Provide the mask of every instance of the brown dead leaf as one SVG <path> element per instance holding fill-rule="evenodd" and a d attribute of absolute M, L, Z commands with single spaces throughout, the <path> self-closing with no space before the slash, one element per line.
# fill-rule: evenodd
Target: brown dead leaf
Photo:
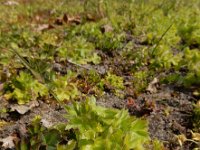
<path fill-rule="evenodd" d="M 63 16 L 63 20 L 65 23 L 69 23 L 68 22 L 69 19 L 67 14 L 64 14 Z"/>
<path fill-rule="evenodd" d="M 15 143 L 14 145 L 15 142 L 13 141 L 16 141 L 17 137 L 15 136 L 8 136 L 8 137 L 0 139 L 0 140 L 2 143 L 2 147 L 5 149 L 11 149 L 15 148 Z"/>
<path fill-rule="evenodd" d="M 39 105 L 38 101 L 31 101 L 31 102 L 25 105 L 21 105 L 15 104 L 10 106 L 11 110 L 12 111 L 16 111 L 20 114 L 22 115 L 26 113 L 33 108 L 39 106 Z"/>
<path fill-rule="evenodd" d="M 79 15 L 73 16 L 69 16 L 69 15 L 65 13 L 62 18 L 57 18 L 54 22 L 54 24 L 59 25 L 63 25 L 64 23 L 67 24 L 76 24 L 77 25 L 81 23 L 81 17 Z"/>
<path fill-rule="evenodd" d="M 77 16 L 69 16 L 68 14 L 64 14 L 63 17 L 63 21 L 66 23 L 71 23 L 80 24 L 81 23 L 81 19 L 80 16 L 76 15 Z"/>
<path fill-rule="evenodd" d="M 11 106 L 11 111 L 16 111 L 20 114 L 24 114 L 30 110 L 31 109 L 27 106 L 23 105 L 13 105 L 15 106 Z"/>
<path fill-rule="evenodd" d="M 53 123 L 49 121 L 46 119 L 42 119 L 41 122 L 44 127 L 49 128 L 53 126 Z"/>
<path fill-rule="evenodd" d="M 86 14 L 86 16 L 87 20 L 91 21 L 95 21 L 96 20 L 95 17 L 90 14 Z"/>
<path fill-rule="evenodd" d="M 18 128 L 20 137 L 27 137 L 28 136 L 28 132 L 27 128 L 25 124 L 21 123 L 21 125 L 20 123 Z"/>
<path fill-rule="evenodd" d="M 2 83 L 0 83 L 0 92 L 3 90 L 4 84 Z"/>
<path fill-rule="evenodd" d="M 57 18 L 54 22 L 54 24 L 59 25 L 63 25 L 63 20 L 61 18 Z"/>
<path fill-rule="evenodd" d="M 108 24 L 107 25 L 103 25 L 101 28 L 102 33 L 112 32 L 113 31 L 113 27 Z"/>
<path fill-rule="evenodd" d="M 200 100 L 198 100 L 198 102 L 196 104 L 197 107 L 200 107 Z"/>
<path fill-rule="evenodd" d="M 29 108 L 31 109 L 35 107 L 38 107 L 39 106 L 39 102 L 36 100 L 32 101 L 29 103 Z"/>
<path fill-rule="evenodd" d="M 191 131 L 192 135 L 192 139 L 196 141 L 200 142 L 200 133 L 195 133 Z"/>
<path fill-rule="evenodd" d="M 96 21 L 101 19 L 102 18 L 104 17 L 100 15 L 95 15 L 88 13 L 84 16 L 86 16 L 87 21 Z"/>
<path fill-rule="evenodd" d="M 136 105 L 135 101 L 132 97 L 128 97 L 127 100 L 127 106 L 130 107 L 136 107 Z"/>
<path fill-rule="evenodd" d="M 55 27 L 49 24 L 42 24 L 38 26 L 36 30 L 37 31 L 39 32 L 42 31 L 50 29 L 53 29 Z"/>
<path fill-rule="evenodd" d="M 154 78 L 149 84 L 147 88 L 146 87 L 146 91 L 149 91 L 151 93 L 156 93 L 157 91 L 157 89 L 155 85 L 160 81 L 156 78 Z"/>
<path fill-rule="evenodd" d="M 145 100 L 144 108 L 149 110 L 152 111 L 156 109 L 156 104 L 154 100 Z"/>
<path fill-rule="evenodd" d="M 1 128 L 7 125 L 9 123 L 3 120 L 0 120 L 0 131 L 1 129 Z"/>
<path fill-rule="evenodd" d="M 193 90 L 193 95 L 196 96 L 200 96 L 200 90 L 199 89 L 194 91 Z"/>
<path fill-rule="evenodd" d="M 187 139 L 185 135 L 183 134 L 178 135 L 176 136 L 180 145 L 181 147 L 186 140 L 187 142 Z"/>
<path fill-rule="evenodd" d="M 9 0 L 11 1 L 7 1 L 3 4 L 10 6 L 17 5 L 19 5 L 19 3 L 15 1 L 13 1 Z"/>

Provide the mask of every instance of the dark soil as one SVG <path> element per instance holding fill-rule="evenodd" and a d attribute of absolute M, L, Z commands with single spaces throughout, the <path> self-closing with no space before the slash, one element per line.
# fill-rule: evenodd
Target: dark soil
<path fill-rule="evenodd" d="M 163 85 L 157 92 L 152 94 L 148 93 L 143 93 L 135 97 L 128 97 L 124 99 L 119 98 L 111 93 L 107 93 L 98 99 L 97 104 L 106 107 L 113 107 L 118 109 L 127 108 L 131 114 L 140 117 L 146 117 L 149 121 L 149 129 L 150 135 L 152 139 L 158 139 L 162 141 L 167 149 L 171 149 L 172 150 L 177 149 L 181 149 L 179 144 L 177 141 L 176 135 L 183 134 L 190 138 L 190 130 L 192 127 L 192 113 L 193 107 L 192 102 L 195 99 L 188 93 L 181 92 L 176 90 L 172 87 L 166 86 Z M 25 134 L 24 130 L 26 127 L 36 115 L 40 115 L 42 118 L 42 123 L 45 127 L 49 127 L 59 122 L 64 122 L 68 121 L 64 118 L 65 110 L 56 105 L 44 103 L 43 101 L 38 101 L 39 105 L 33 108 L 26 113 L 22 115 L 15 111 L 13 113 L 3 114 L 1 116 L 1 120 L 12 122 L 12 123 L 3 127 L 0 131 L 0 138 L 4 138 L 12 134 L 17 133 L 21 135 Z M 192 149 L 192 143 L 185 143 L 183 147 L 184 150 L 188 150 Z M 13 107 L 1 98 L 1 103 L 8 108 Z"/>
<path fill-rule="evenodd" d="M 188 136 L 186 137 L 190 137 L 190 132 L 192 128 L 192 113 L 193 107 L 192 102 L 195 99 L 188 93 L 181 92 L 176 90 L 172 87 L 166 86 L 162 86 L 160 90 L 153 94 L 147 93 L 143 93 L 136 98 L 130 97 L 126 99 L 120 99 L 115 96 L 111 95 L 106 95 L 101 98 L 98 104 L 109 107 L 114 107 L 120 109 L 125 107 L 129 110 L 130 114 L 135 115 L 139 117 L 146 117 L 149 121 L 149 129 L 150 135 L 152 139 L 157 139 L 162 140 L 167 150 L 168 149 L 172 150 L 177 149 L 181 149 L 188 150 L 192 149 L 192 143 L 185 143 L 182 148 L 180 146 L 177 140 L 176 135 L 183 134 Z"/>
<path fill-rule="evenodd" d="M 32 108 L 29 110 L 24 114 L 20 114 L 19 112 L 15 111 L 8 113 L 2 114 L 0 119 L 3 120 L 10 122 L 10 123 L 2 128 L 1 127 L 0 134 L 0 138 L 4 138 L 15 133 L 22 135 L 25 134 L 24 129 L 26 129 L 27 125 L 29 125 L 35 116 L 41 116 L 42 119 L 41 122 L 43 126 L 48 128 L 58 123 L 66 122 L 67 120 L 64 118 L 65 110 L 59 106 L 53 104 L 49 104 L 45 103 L 44 102 L 39 100 L 37 103 L 39 104 L 36 107 Z M 0 102 L 1 104 L 5 104 L 6 103 L 1 97 Z M 9 109 L 13 106 L 12 105 L 8 105 L 7 103 L 6 107 Z"/>

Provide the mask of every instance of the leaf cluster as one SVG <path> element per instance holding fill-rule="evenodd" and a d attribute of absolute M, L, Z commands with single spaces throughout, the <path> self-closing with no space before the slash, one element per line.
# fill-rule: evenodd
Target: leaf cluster
<path fill-rule="evenodd" d="M 17 100 L 18 104 L 24 104 L 30 101 L 30 100 L 34 100 L 41 96 L 49 95 L 48 94 L 48 90 L 45 85 L 42 84 L 36 80 L 28 73 L 24 72 L 20 72 L 20 74 L 15 78 L 12 81 L 8 86 L 12 87 L 11 88 L 11 92 L 7 91 L 6 98 L 10 99 L 14 99 Z"/>
<path fill-rule="evenodd" d="M 70 60 L 78 64 L 85 64 L 89 62 L 96 64 L 100 63 L 101 58 L 94 52 L 95 49 L 92 43 L 88 42 L 82 37 L 75 37 L 69 41 L 64 41 L 62 44 L 58 49 L 58 54 L 62 61 L 63 60 Z"/>
<path fill-rule="evenodd" d="M 76 147 L 82 150 L 87 149 L 97 150 L 102 149 L 140 149 L 144 149 L 144 143 L 148 141 L 149 138 L 147 130 L 147 125 L 146 121 L 134 118 L 129 116 L 128 112 L 125 110 L 118 110 L 109 108 L 105 108 L 100 106 L 96 106 L 94 97 L 89 99 L 84 102 L 79 103 L 74 101 L 73 105 L 66 108 L 68 113 L 66 117 L 69 121 L 65 129 L 68 130 L 73 129 L 75 134 L 75 139 L 71 139 L 72 144 L 76 143 L 75 147 Z"/>
<path fill-rule="evenodd" d="M 16 143 L 16 150 L 27 150 L 32 149 L 39 150 L 37 149 L 53 150 L 57 149 L 57 146 L 61 139 L 61 135 L 58 130 L 51 128 L 53 129 L 50 129 L 46 130 L 46 128 L 42 126 L 41 121 L 41 117 L 39 116 L 35 116 L 31 123 L 28 127 L 28 133 L 29 137 L 28 138 L 22 137 L 22 139 Z"/>
<path fill-rule="evenodd" d="M 52 86 L 52 90 L 59 100 L 59 101 L 72 100 L 74 99 L 80 94 L 75 83 L 70 82 L 69 73 L 68 75 L 62 76 L 57 77 L 52 83 L 50 83 L 51 88 Z"/>
<path fill-rule="evenodd" d="M 101 90 L 110 89 L 111 91 L 113 90 L 116 95 L 120 96 L 120 90 L 121 92 L 124 88 L 125 90 L 124 81 L 123 77 L 119 76 L 116 75 L 109 72 L 108 72 L 106 76 L 102 79 L 101 79 L 97 85 Z"/>

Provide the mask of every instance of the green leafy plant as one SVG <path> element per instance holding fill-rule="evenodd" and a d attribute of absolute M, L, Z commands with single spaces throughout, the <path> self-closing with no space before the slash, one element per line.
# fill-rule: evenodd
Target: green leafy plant
<path fill-rule="evenodd" d="M 101 77 L 100 74 L 97 74 L 99 73 L 94 70 L 92 70 L 84 72 L 84 76 L 85 76 L 87 81 L 91 84 L 96 84 L 100 82 L 101 81 Z"/>
<path fill-rule="evenodd" d="M 152 143 L 153 146 L 153 150 L 165 150 L 165 148 L 162 142 L 157 139 L 154 139 Z"/>
<path fill-rule="evenodd" d="M 69 32 L 71 33 L 69 37 L 74 37 L 77 33 L 78 35 L 80 34 L 88 41 L 92 43 L 94 43 L 95 48 L 99 49 L 106 52 L 106 51 L 110 51 L 122 48 L 125 40 L 125 33 L 123 32 L 118 32 L 113 29 L 112 31 L 106 32 L 101 31 L 104 24 L 105 26 L 105 21 L 100 21 L 97 23 L 87 23 L 83 25 L 79 26 L 78 26 L 71 31 Z"/>
<path fill-rule="evenodd" d="M 79 149 L 83 150 L 85 149 L 89 150 L 104 149 L 113 149 L 113 148 L 121 150 L 122 149 L 127 150 L 132 149 L 136 149 L 141 150 L 146 148 L 145 144 L 149 143 L 149 137 L 147 127 L 147 122 L 144 120 L 135 118 L 130 116 L 127 110 L 119 110 L 111 108 L 106 108 L 96 105 L 95 97 L 91 97 L 86 99 L 86 101 L 78 102 L 73 102 L 71 106 L 66 106 L 67 113 L 66 117 L 69 121 L 65 124 L 58 124 L 48 129 L 42 126 L 40 116 L 35 116 L 31 123 L 28 127 L 28 132 L 29 138 L 22 137 L 16 144 L 16 149 L 22 149 L 27 150 L 31 148 L 34 149 L 38 149 L 55 150 L 53 149 L 63 150 L 67 149 L 72 150 Z M 62 143 L 61 141 L 65 141 L 67 136 L 67 144 Z"/>
<path fill-rule="evenodd" d="M 200 102 L 199 100 L 195 106 L 194 110 L 192 111 L 194 112 L 193 115 L 193 121 L 194 131 L 199 132 L 200 132 L 199 127 L 200 129 Z"/>
<path fill-rule="evenodd" d="M 45 85 L 44 85 L 40 83 L 36 80 L 28 73 L 24 72 L 20 72 L 19 76 L 18 76 L 12 80 L 10 87 L 14 90 L 10 92 L 7 92 L 6 97 L 10 99 L 16 99 L 19 105 L 20 104 L 24 104 L 30 101 L 30 100 L 34 100 L 38 98 L 39 96 L 43 96 L 48 95 L 48 90 Z"/>
<path fill-rule="evenodd" d="M 99 1 L 91 0 L 88 0 L 84 1 L 84 14 L 85 12 L 89 20 L 90 19 L 94 19 L 94 20 L 103 18 L 105 15 L 105 9 L 104 11 L 105 7 L 104 4 L 104 0 L 97 0 Z"/>
<path fill-rule="evenodd" d="M 106 52 L 107 51 L 109 51 L 119 49 L 123 47 L 123 43 L 125 35 L 123 34 L 116 34 L 113 32 L 108 32 L 106 33 L 105 33 L 100 36 L 99 37 L 97 41 L 96 42 L 96 46 L 97 48 L 102 50 Z"/>
<path fill-rule="evenodd" d="M 186 77 L 185 75 L 184 84 L 187 86 L 189 86 L 193 84 L 200 84 L 200 82 L 197 81 L 200 79 L 200 68 L 199 70 L 200 62 L 200 54 L 199 50 L 195 49 L 189 50 L 191 49 L 186 48 L 184 52 L 184 59 L 180 62 L 180 66 L 183 66 L 187 68 L 188 70 Z"/>
<path fill-rule="evenodd" d="M 74 99 L 75 98 L 79 95 L 79 92 L 77 88 L 75 83 L 70 82 L 69 73 L 68 75 L 62 76 L 57 77 L 51 84 L 52 90 L 57 97 L 59 101 L 70 100 Z"/>
<path fill-rule="evenodd" d="M 108 73 L 106 76 L 104 82 L 105 80 L 105 84 L 108 84 L 114 87 L 115 88 L 120 89 L 124 89 L 123 81 L 123 77 L 118 76 L 114 74 Z"/>
<path fill-rule="evenodd" d="M 73 75 L 73 73 L 69 71 L 67 75 L 63 76 L 57 76 L 57 79 L 55 76 L 54 72 L 49 70 L 50 67 L 49 64 L 43 61 L 35 59 L 31 59 L 27 61 L 27 60 L 22 57 L 20 53 L 14 49 L 13 48 L 13 53 L 17 55 L 19 58 L 21 62 L 34 76 L 37 80 L 34 81 L 47 90 L 45 91 L 45 95 L 52 94 L 54 98 L 58 101 L 61 101 L 73 99 L 79 94 L 78 90 L 76 87 L 76 85 L 70 82 L 70 77 L 74 76 Z M 20 98 L 20 95 L 22 98 L 23 94 L 19 95 L 21 93 L 17 92 L 18 96 L 17 98 L 18 100 L 19 98 L 18 103 L 22 104 L 26 102 L 22 102 Z M 43 92 L 42 94 L 43 89 L 39 89 L 42 87 L 38 87 L 36 92 L 41 92 L 40 95 L 43 96 Z M 26 78 L 24 80 L 26 79 L 26 82 L 29 83 L 28 81 L 31 76 L 30 74 L 26 76 L 23 74 Z M 12 97 L 12 94 L 7 94 L 7 97 Z M 13 93 L 13 95 L 16 95 L 16 89 Z M 15 45 L 12 47 L 17 48 L 19 48 Z M 28 92 L 28 89 L 25 89 L 26 92 Z M 32 95 L 28 96 L 31 98 Z M 23 76 L 22 78 L 22 83 L 23 81 Z M 25 86 L 29 85 L 27 84 L 28 85 L 23 85 Z M 30 79 L 31 81 L 32 79 L 32 78 Z M 28 101 L 29 100 L 25 101 L 28 102 Z"/>
<path fill-rule="evenodd" d="M 116 95 L 121 96 L 120 94 L 120 90 L 121 91 L 125 88 L 124 85 L 123 77 L 121 77 L 111 73 L 107 73 L 107 75 L 102 79 L 101 80 L 97 85 L 101 90 L 103 90 L 108 89 L 112 91 L 113 90 Z"/>
<path fill-rule="evenodd" d="M 188 46 L 195 46 L 196 44 L 197 48 L 200 44 L 200 35 L 199 37 L 200 30 L 200 26 L 199 21 L 200 21 L 199 17 L 198 17 L 200 13 L 199 9 L 194 7 L 195 6 L 191 6 L 189 7 L 193 7 L 196 9 L 192 9 L 190 12 L 186 12 L 186 8 L 181 9 L 181 15 L 179 17 L 179 21 L 180 19 L 179 25 L 181 25 L 178 29 L 178 33 L 180 36 L 183 42 Z M 190 5 L 195 5 L 193 4 L 192 4 Z"/>
<path fill-rule="evenodd" d="M 75 139 L 70 139 L 71 142 L 76 142 L 76 148 L 83 150 L 88 149 L 86 150 L 107 149 L 115 149 L 119 150 L 123 149 L 127 150 L 132 149 L 138 149 L 142 150 L 144 145 L 149 139 L 147 128 L 147 122 L 144 120 L 134 118 L 129 116 L 127 110 L 118 110 L 110 108 L 105 108 L 100 106 L 96 106 L 94 96 L 84 102 L 79 103 L 74 101 L 72 106 L 67 106 L 66 109 L 68 113 L 66 117 L 69 121 L 65 129 L 68 130 L 74 130 Z"/>
<path fill-rule="evenodd" d="M 15 148 L 18 150 L 38 149 L 53 150 L 55 150 L 57 146 L 61 139 L 61 135 L 58 130 L 52 128 L 47 130 L 46 128 L 42 126 L 41 121 L 41 117 L 39 116 L 35 116 L 31 123 L 28 127 L 28 129 L 29 139 L 23 137 L 18 143 L 17 143 Z"/>
<path fill-rule="evenodd" d="M 137 71 L 139 72 L 135 72 L 133 75 L 134 78 L 133 83 L 134 86 L 137 91 L 141 91 L 145 89 L 147 87 L 148 83 L 147 79 L 148 77 L 148 72 L 146 71 Z"/>
<path fill-rule="evenodd" d="M 172 68 L 176 68 L 179 64 L 182 59 L 182 55 L 184 54 L 180 53 L 179 53 L 175 55 L 174 56 L 173 52 L 170 47 L 164 44 L 162 44 L 158 46 L 154 51 L 154 55 L 155 57 L 150 60 L 151 66 L 153 68 L 159 70 L 168 70 Z"/>
<path fill-rule="evenodd" d="M 177 62 L 175 63 L 173 68 L 177 71 L 165 78 L 170 82 L 173 83 L 177 83 L 180 85 L 184 85 L 185 87 L 189 87 L 192 85 L 196 85 L 200 84 L 199 82 L 200 74 L 199 65 L 200 67 L 200 54 L 198 50 L 196 49 L 191 49 L 187 47 L 183 50 L 183 53 L 178 55 L 180 56 L 176 58 L 177 57 L 172 58 L 171 56 L 171 58 Z M 177 72 L 181 69 L 186 69 L 185 74 L 181 75 L 180 72 Z"/>
<path fill-rule="evenodd" d="M 80 37 L 75 37 L 77 38 L 74 38 L 69 41 L 64 41 L 61 47 L 59 48 L 58 49 L 58 53 L 61 58 L 61 60 L 66 60 L 66 59 L 79 64 L 86 64 L 90 62 L 96 64 L 100 63 L 101 58 L 94 52 L 94 48 L 95 49 L 92 43 L 87 42 L 84 38 Z"/>

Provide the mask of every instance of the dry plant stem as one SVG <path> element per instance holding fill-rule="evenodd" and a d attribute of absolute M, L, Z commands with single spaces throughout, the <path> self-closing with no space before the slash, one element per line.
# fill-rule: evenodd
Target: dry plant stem
<path fill-rule="evenodd" d="M 71 61 L 72 60 L 67 59 L 66 61 L 71 64 L 80 68 L 82 68 L 89 71 L 94 70 L 98 73 L 101 74 L 103 74 L 101 72 L 95 69 L 92 69 L 82 65 L 76 63 Z"/>
<path fill-rule="evenodd" d="M 155 51 L 164 37 L 171 28 L 173 25 L 173 23 L 172 23 L 161 36 L 153 49 L 151 55 L 153 56 Z"/>

